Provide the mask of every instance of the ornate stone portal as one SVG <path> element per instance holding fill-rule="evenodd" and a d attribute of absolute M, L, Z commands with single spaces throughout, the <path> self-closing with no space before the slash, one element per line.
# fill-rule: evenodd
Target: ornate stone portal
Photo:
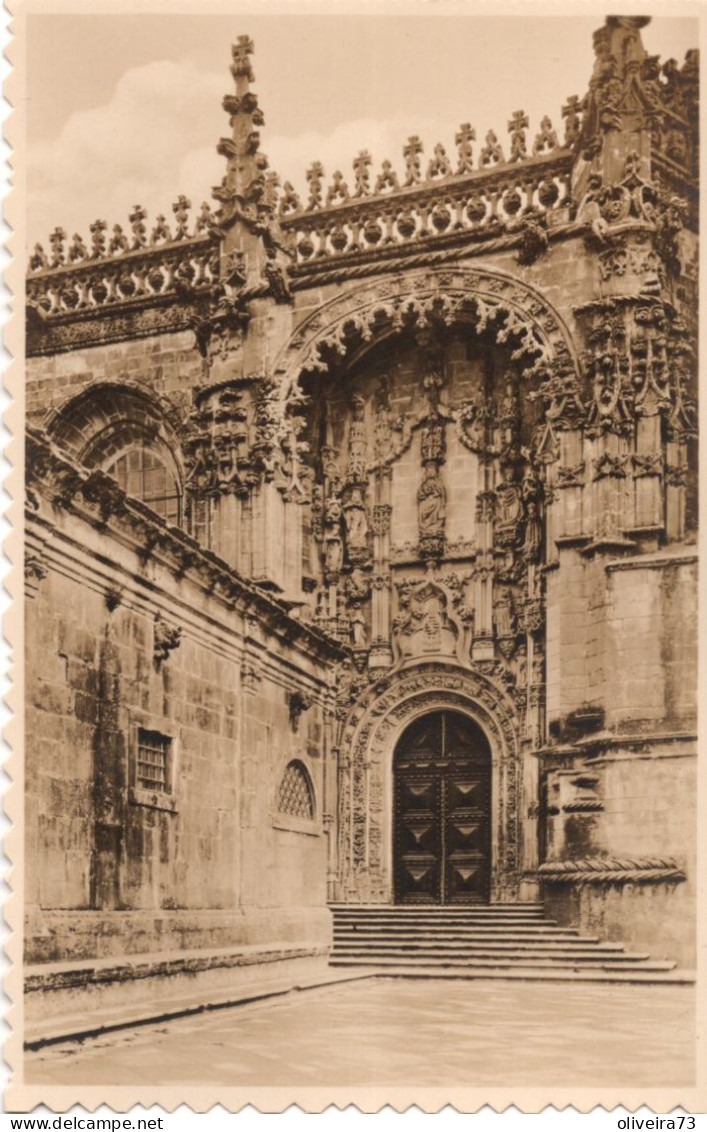
<path fill-rule="evenodd" d="M 326 320 L 313 347 L 300 343 L 310 361 L 300 365 L 300 379 L 311 405 L 309 428 L 325 432 L 324 446 L 312 441 L 314 573 L 324 586 L 316 605 L 316 622 L 351 646 L 351 662 L 339 672 L 339 740 L 337 876 L 332 893 L 338 900 L 392 900 L 392 758 L 397 735 L 413 718 L 432 709 L 456 708 L 478 722 L 492 747 L 492 898 L 509 900 L 537 895 L 535 818 L 523 819 L 537 793 L 537 761 L 531 754 L 544 728 L 543 586 L 538 566 L 543 544 L 544 496 L 536 444 L 546 435 L 540 406 L 547 382 L 560 380 L 568 410 L 556 414 L 557 433 L 572 419 L 571 406 L 579 401 L 577 374 L 566 329 L 542 298 L 494 272 L 425 274 L 404 284 L 402 295 L 389 287 L 388 304 L 380 309 L 380 288 L 365 288 L 354 297 L 376 331 L 363 350 L 345 329 L 350 310 L 339 316 L 343 341 L 354 360 L 329 361 L 320 377 L 314 357 L 328 357 Z M 408 307 L 407 322 L 396 327 L 395 313 Z"/>
<path fill-rule="evenodd" d="M 393 891 L 392 799 L 393 795 L 393 754 L 396 742 L 408 724 L 423 715 L 437 710 L 454 709 L 476 721 L 488 738 L 492 754 L 491 899 L 516 900 L 522 891 L 521 878 L 523 865 L 520 841 L 520 795 L 523 787 L 518 736 L 518 722 L 512 699 L 492 678 L 451 665 L 428 663 L 402 674 L 382 678 L 363 696 L 343 728 L 340 747 L 339 814 L 339 849 L 340 871 L 337 898 L 348 902 L 391 902 Z"/>

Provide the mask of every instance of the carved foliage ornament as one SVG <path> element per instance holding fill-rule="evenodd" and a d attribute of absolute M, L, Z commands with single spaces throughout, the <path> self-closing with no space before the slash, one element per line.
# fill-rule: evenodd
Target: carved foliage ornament
<path fill-rule="evenodd" d="M 560 428 L 566 412 L 581 412 L 576 366 L 569 335 L 555 314 L 536 293 L 505 276 L 488 273 L 454 271 L 441 290 L 436 273 L 412 275 L 390 284 L 390 294 L 384 299 L 376 299 L 376 288 L 366 287 L 333 300 L 298 329 L 290 343 L 283 364 L 295 382 L 303 371 L 326 372 L 364 342 L 412 327 L 469 322 L 479 334 L 490 333 L 497 342 L 510 347 L 512 360 L 520 364 L 525 380 L 538 376 L 543 382 L 539 394 Z"/>

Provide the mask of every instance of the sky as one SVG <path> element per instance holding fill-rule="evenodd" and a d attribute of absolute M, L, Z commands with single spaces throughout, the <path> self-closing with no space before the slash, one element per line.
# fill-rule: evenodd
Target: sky
<path fill-rule="evenodd" d="M 89 241 L 89 224 L 99 218 L 128 227 L 127 215 L 137 203 L 147 207 L 150 219 L 162 211 L 172 220 L 171 203 L 183 192 L 197 208 L 223 176 L 225 163 L 215 149 L 218 138 L 230 132 L 220 98 L 232 89 L 230 45 L 242 33 L 255 39 L 255 86 L 265 117 L 260 146 L 283 181 L 290 180 L 302 195 L 306 190 L 305 169 L 316 159 L 324 164 L 327 182 L 336 168 L 353 184 L 351 161 L 362 148 L 374 156 L 373 176 L 387 157 L 401 174 L 403 142 L 411 133 L 421 136 L 427 159 L 438 141 L 455 157 L 454 135 L 460 123 L 470 122 L 476 130 L 475 159 L 489 128 L 506 144 L 508 118 L 521 108 L 530 116 L 529 143 L 546 113 L 562 137 L 561 107 L 568 95 L 585 93 L 593 62 L 592 32 L 603 23 L 603 9 L 590 16 L 344 15 L 238 14 L 235 4 L 233 15 L 30 15 L 28 19 L 28 245 L 43 241 L 57 224 Z M 695 18 L 655 18 L 641 33 L 649 53 L 680 60 L 699 39 Z"/>

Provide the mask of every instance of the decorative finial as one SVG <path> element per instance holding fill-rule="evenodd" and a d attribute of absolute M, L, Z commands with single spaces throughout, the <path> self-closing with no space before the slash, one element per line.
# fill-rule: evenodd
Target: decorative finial
<path fill-rule="evenodd" d="M 53 254 L 51 264 L 51 268 L 59 267 L 65 263 L 65 250 L 64 245 L 67 238 L 67 234 L 63 228 L 57 227 L 52 233 L 49 238 L 49 242 L 51 246 Z"/>
<path fill-rule="evenodd" d="M 533 156 L 551 152 L 559 148 L 559 144 L 557 134 L 552 125 L 551 119 L 547 115 L 542 118 L 539 132 L 535 137 L 533 145 Z"/>
<path fill-rule="evenodd" d="M 501 163 L 505 161 L 503 150 L 494 131 L 490 129 L 485 138 L 485 144 L 480 151 L 479 160 L 480 167 L 492 166 Z"/>
<path fill-rule="evenodd" d="M 90 225 L 90 231 L 92 235 L 92 258 L 103 258 L 106 254 L 106 240 L 105 233 L 107 229 L 107 223 L 103 220 L 99 219 Z"/>
<path fill-rule="evenodd" d="M 248 35 L 240 35 L 237 40 L 236 44 L 232 46 L 232 59 L 231 72 L 236 83 L 237 93 L 241 94 L 248 88 L 248 84 L 255 81 L 255 77 L 249 56 L 254 53 L 254 42 Z M 239 84 L 239 79 L 245 81 Z"/>
<path fill-rule="evenodd" d="M 112 230 L 112 234 L 108 249 L 110 254 L 120 254 L 129 250 L 129 242 L 120 224 L 115 224 Z"/>
<path fill-rule="evenodd" d="M 333 175 L 332 183 L 327 191 L 326 200 L 327 205 L 343 203 L 350 198 L 349 190 L 341 172 L 337 170 Z"/>
<path fill-rule="evenodd" d="M 458 148 L 458 165 L 456 171 L 457 175 L 461 175 L 473 172 L 473 155 L 472 142 L 476 140 L 476 136 L 474 128 L 469 123 L 465 123 L 460 126 L 459 130 L 455 136 L 455 143 Z"/>
<path fill-rule="evenodd" d="M 69 260 L 72 262 L 82 261 L 88 258 L 88 251 L 80 234 L 75 233 L 72 239 L 72 244 L 69 250 Z"/>
<path fill-rule="evenodd" d="M 579 135 L 581 126 L 580 111 L 581 113 L 581 102 L 578 96 L 574 95 L 569 97 L 566 103 L 562 108 L 562 117 L 566 120 L 564 144 L 567 148 L 572 147 Z"/>
<path fill-rule="evenodd" d="M 177 222 L 177 226 L 174 239 L 179 240 L 184 239 L 188 237 L 188 231 L 189 211 L 192 206 L 191 201 L 183 195 L 180 195 L 171 207 Z"/>
<path fill-rule="evenodd" d="M 420 182 L 421 178 L 421 167 L 420 156 L 423 151 L 423 146 L 421 141 L 417 134 L 409 137 L 403 151 L 406 168 L 406 176 L 404 184 L 407 187 Z"/>
<path fill-rule="evenodd" d="M 387 190 L 396 191 L 400 188 L 398 177 L 392 166 L 391 162 L 387 159 L 382 162 L 381 172 L 376 179 L 375 188 L 375 193 L 378 194 Z M 418 175 L 419 173 L 419 161 L 418 163 Z"/>
<path fill-rule="evenodd" d="M 434 148 L 433 155 L 428 164 L 427 171 L 427 180 L 443 178 L 452 175 L 452 167 L 444 147 L 441 143 L 437 143 Z"/>
<path fill-rule="evenodd" d="M 508 124 L 508 130 L 511 136 L 511 151 L 509 160 L 512 162 L 523 160 L 527 157 L 525 133 L 525 129 L 529 127 L 529 121 L 527 116 L 524 111 L 518 110 L 512 114 L 511 118 Z"/>
<path fill-rule="evenodd" d="M 369 194 L 370 190 L 370 179 L 369 168 L 372 163 L 372 159 L 370 153 L 366 150 L 362 150 L 354 160 L 353 165 L 355 180 L 354 197 L 361 197 Z"/>
<path fill-rule="evenodd" d="M 307 210 L 315 210 L 321 208 L 322 204 L 322 181 L 324 174 L 324 169 L 321 162 L 315 161 L 306 172 L 306 177 L 309 187 L 310 195 L 307 206 Z"/>
<path fill-rule="evenodd" d="M 133 250 L 138 250 L 147 245 L 147 235 L 144 221 L 147 215 L 146 211 L 141 205 L 136 205 L 129 217 L 133 234 Z"/>

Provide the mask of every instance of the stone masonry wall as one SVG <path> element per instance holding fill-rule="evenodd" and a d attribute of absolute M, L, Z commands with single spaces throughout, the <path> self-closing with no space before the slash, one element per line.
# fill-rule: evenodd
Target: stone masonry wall
<path fill-rule="evenodd" d="M 194 333 L 189 329 L 175 333 L 163 334 L 149 338 L 95 346 L 52 355 L 31 357 L 27 359 L 26 393 L 27 418 L 30 424 L 41 425 L 52 410 L 57 410 L 88 386 L 95 383 L 124 381 L 142 383 L 156 394 L 166 397 L 175 407 L 188 410 L 192 401 L 192 390 L 207 381 L 203 360 L 196 346 Z"/>
<path fill-rule="evenodd" d="M 27 604 L 27 908 L 27 955 L 30 962 L 254 942 L 327 937 L 328 916 L 325 911 L 326 843 L 322 822 L 324 787 L 323 708 L 325 685 L 314 661 L 290 645 L 275 641 L 262 627 L 253 641 L 243 618 L 185 578 L 178 579 L 154 559 L 146 563 L 124 545 L 71 514 L 42 509 L 41 526 L 30 518 L 30 537 L 41 542 L 44 574 Z M 137 797 L 132 776 L 139 727 L 171 737 L 174 764 L 172 797 Z M 287 762 L 296 756 L 308 768 L 315 794 L 315 818 L 299 823 L 277 818 L 277 791 Z M 178 644 L 160 664 L 154 661 L 155 615 L 182 633 Z M 288 706 L 293 689 L 303 686 L 312 700 L 294 731 Z M 240 677 L 247 646 L 250 677 L 247 691 Z"/>

